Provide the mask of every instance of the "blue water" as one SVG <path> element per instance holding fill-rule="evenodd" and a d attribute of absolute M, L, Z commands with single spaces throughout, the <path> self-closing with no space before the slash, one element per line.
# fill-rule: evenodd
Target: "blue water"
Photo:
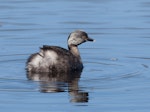
<path fill-rule="evenodd" d="M 96 111 L 109 112 L 150 112 L 150 32 L 150 0 L 95 0 L 91 1 L 79 0 L 74 1 L 64 0 L 1 0 L 0 3 L 0 77 L 0 112 L 7 112 L 12 111 L 19 112 L 42 112 L 40 111 L 49 112 L 86 112 Z M 84 65 L 84 69 L 80 78 L 75 80 L 73 85 L 65 82 L 50 82 L 46 85 L 40 82 L 28 80 L 26 77 L 25 65 L 26 61 L 30 54 L 38 51 L 40 46 L 45 45 L 56 45 L 67 48 L 67 38 L 70 32 L 71 32 L 77 29 L 81 29 L 86 31 L 90 36 L 96 40 L 94 43 L 86 43 L 80 46 L 79 47 L 81 55 Z M 62 91 L 48 92 L 48 93 L 41 91 L 44 89 L 59 89 Z M 72 88 L 76 91 L 69 92 Z"/>

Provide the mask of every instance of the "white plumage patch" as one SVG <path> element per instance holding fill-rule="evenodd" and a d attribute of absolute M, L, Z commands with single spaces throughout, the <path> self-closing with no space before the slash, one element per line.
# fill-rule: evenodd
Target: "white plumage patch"
<path fill-rule="evenodd" d="M 31 63 L 30 61 L 28 65 L 31 66 L 35 67 L 36 68 L 37 66 L 38 68 L 41 61 L 42 61 L 42 57 L 40 55 L 36 55 L 32 60 Z M 30 67 L 29 66 L 29 68 L 30 68 Z"/>
<path fill-rule="evenodd" d="M 52 65 L 56 64 L 57 63 L 57 59 L 58 55 L 53 51 L 47 50 L 49 51 L 44 51 L 42 55 L 43 57 L 41 61 L 40 62 L 40 67 L 44 68 L 48 68 L 47 69 Z"/>
<path fill-rule="evenodd" d="M 57 63 L 58 54 L 57 56 L 56 52 L 52 51 L 48 50 L 50 51 L 46 51 L 45 54 L 44 58 L 49 59 L 50 59 L 51 63 L 54 63 L 52 64 Z"/>
<path fill-rule="evenodd" d="M 34 57 L 32 59 L 28 64 L 27 67 L 29 72 L 30 71 L 33 69 L 35 69 L 35 71 L 42 71 L 40 70 L 44 71 L 41 69 L 44 69 L 46 73 L 47 72 L 49 71 L 49 67 L 57 63 L 57 58 L 58 56 L 56 52 L 48 50 L 49 51 L 43 51 L 45 52 L 42 51 Z"/>

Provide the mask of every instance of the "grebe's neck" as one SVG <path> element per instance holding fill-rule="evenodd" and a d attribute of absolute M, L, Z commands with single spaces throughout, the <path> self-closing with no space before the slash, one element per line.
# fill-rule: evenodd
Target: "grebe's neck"
<path fill-rule="evenodd" d="M 71 45 L 69 46 L 68 47 L 69 51 L 75 56 L 79 58 L 81 61 L 80 53 L 78 47 L 75 45 Z"/>

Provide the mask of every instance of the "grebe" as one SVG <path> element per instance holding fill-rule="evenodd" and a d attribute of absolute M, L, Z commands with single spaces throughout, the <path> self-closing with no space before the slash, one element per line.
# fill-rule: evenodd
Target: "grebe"
<path fill-rule="evenodd" d="M 77 71 L 82 71 L 83 67 L 83 66 L 80 55 L 78 48 L 78 44 L 79 45 L 85 42 L 90 41 L 94 41 L 94 39 L 90 38 L 86 32 L 80 30 L 76 30 L 69 35 L 68 40 L 68 50 L 57 46 L 53 46 L 43 45 L 43 47 L 41 47 L 39 52 L 31 55 L 28 59 L 26 64 L 26 69 L 28 73 L 42 73 L 46 72 L 51 73 L 65 73 Z"/>

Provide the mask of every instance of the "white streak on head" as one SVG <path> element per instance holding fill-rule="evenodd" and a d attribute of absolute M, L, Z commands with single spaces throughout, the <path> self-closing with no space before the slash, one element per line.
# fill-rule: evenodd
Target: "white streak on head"
<path fill-rule="evenodd" d="M 71 33 L 68 39 L 68 43 L 69 47 L 71 45 L 78 45 L 82 43 L 84 41 L 81 37 L 81 35 L 76 32 L 72 32 L 74 33 Z"/>

